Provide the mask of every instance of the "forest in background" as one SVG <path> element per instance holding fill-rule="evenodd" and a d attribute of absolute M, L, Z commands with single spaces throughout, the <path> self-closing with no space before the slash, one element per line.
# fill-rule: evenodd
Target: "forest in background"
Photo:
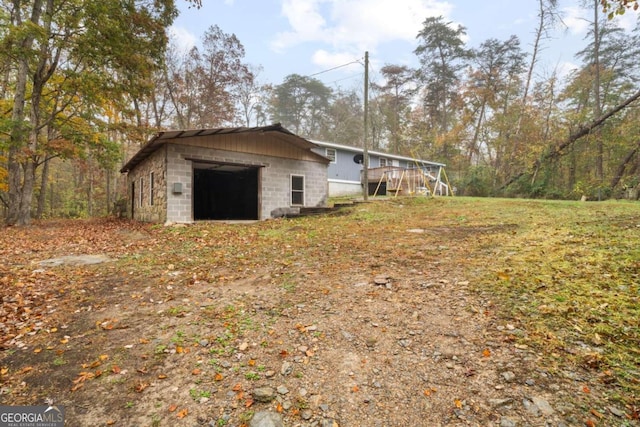
<path fill-rule="evenodd" d="M 359 146 L 363 145 L 363 90 L 331 88 L 312 76 L 290 75 L 279 83 L 261 81 L 261 65 L 246 63 L 243 42 L 214 24 L 205 32 L 199 45 L 184 53 L 171 43 L 166 32 L 178 13 L 174 0 L 116 0 L 4 0 L 0 2 L 0 207 L 7 224 L 28 224 L 31 218 L 103 216 L 125 196 L 119 170 L 124 161 L 158 130 L 267 125 L 277 122 L 305 138 Z M 461 195 L 576 199 L 585 196 L 593 200 L 621 197 L 637 198 L 640 169 L 639 71 L 640 43 L 640 20 L 631 34 L 616 26 L 616 15 L 637 7 L 637 1 L 585 1 L 584 7 L 591 10 L 590 32 L 577 56 L 581 66 L 564 78 L 557 69 L 544 74 L 537 66 L 546 41 L 561 22 L 556 0 L 538 0 L 538 22 L 533 45 L 526 50 L 515 35 L 506 40 L 489 39 L 472 49 L 465 44 L 465 27 L 451 24 L 441 17 L 425 18 L 415 53 L 421 65 L 415 70 L 401 64 L 386 64 L 370 84 L 368 148 L 446 163 L 448 176 Z"/>

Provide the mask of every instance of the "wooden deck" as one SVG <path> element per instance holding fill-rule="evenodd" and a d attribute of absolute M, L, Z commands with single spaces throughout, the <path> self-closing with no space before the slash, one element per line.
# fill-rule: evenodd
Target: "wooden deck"
<path fill-rule="evenodd" d="M 433 176 L 430 172 L 415 168 L 408 169 L 390 166 L 374 168 L 368 169 L 368 180 L 370 184 L 375 183 L 378 189 L 378 196 L 382 187 L 384 193 L 391 195 L 399 194 L 404 195 L 430 195 L 433 193 L 440 195 L 448 190 L 444 184 L 439 179 L 439 177 Z"/>

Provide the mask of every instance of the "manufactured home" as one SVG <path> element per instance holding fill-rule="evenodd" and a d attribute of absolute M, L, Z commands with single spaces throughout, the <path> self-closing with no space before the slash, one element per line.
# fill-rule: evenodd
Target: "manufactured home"
<path fill-rule="evenodd" d="M 384 194 L 389 193 L 398 194 L 401 190 L 404 195 L 417 193 L 439 195 L 450 195 L 449 186 L 445 181 L 444 170 L 445 164 L 409 157 L 368 150 L 369 168 L 368 172 L 369 194 Z M 363 148 L 318 141 L 311 141 L 318 146 L 314 151 L 330 160 L 327 173 L 329 197 L 363 194 Z"/>

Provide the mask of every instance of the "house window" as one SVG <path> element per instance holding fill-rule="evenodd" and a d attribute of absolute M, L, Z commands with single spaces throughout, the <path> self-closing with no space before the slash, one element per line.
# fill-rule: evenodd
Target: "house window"
<path fill-rule="evenodd" d="M 154 172 L 151 172 L 150 174 L 149 189 L 149 202 L 152 207 L 154 204 Z"/>
<path fill-rule="evenodd" d="M 379 161 L 379 165 L 380 167 L 384 167 L 387 166 L 387 159 L 385 158 L 380 158 Z"/>
<path fill-rule="evenodd" d="M 336 150 L 332 148 L 326 148 L 325 151 L 325 155 L 329 160 L 330 158 L 331 163 L 336 163 Z"/>
<path fill-rule="evenodd" d="M 144 187 L 143 183 L 144 183 L 142 176 L 140 179 L 140 188 L 139 192 L 140 196 L 139 201 L 139 206 L 141 207 L 143 204 L 144 196 L 143 198 L 144 192 Z"/>
<path fill-rule="evenodd" d="M 291 175 L 291 205 L 297 205 L 301 206 L 304 205 L 304 176 L 300 175 Z"/>

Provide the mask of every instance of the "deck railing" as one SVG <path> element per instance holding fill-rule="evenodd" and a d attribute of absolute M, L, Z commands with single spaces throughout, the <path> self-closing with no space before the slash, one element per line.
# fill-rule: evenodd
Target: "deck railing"
<path fill-rule="evenodd" d="M 375 183 L 378 195 L 385 191 L 387 195 L 394 195 L 398 194 L 407 195 L 430 195 L 433 193 L 437 195 L 449 195 L 448 186 L 439 179 L 440 174 L 434 175 L 431 171 L 418 168 L 404 168 L 392 166 L 384 166 L 386 167 L 370 168 L 368 171 L 368 179 L 371 186 Z M 382 187 L 384 191 L 379 191 Z"/>

